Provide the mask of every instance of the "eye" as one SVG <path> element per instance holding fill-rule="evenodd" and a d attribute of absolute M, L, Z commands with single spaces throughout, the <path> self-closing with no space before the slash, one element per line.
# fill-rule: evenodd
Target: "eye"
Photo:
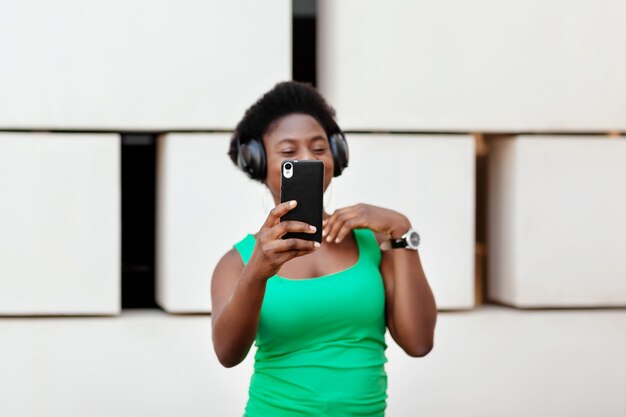
<path fill-rule="evenodd" d="M 315 147 L 313 150 L 314 153 L 322 154 L 322 153 L 326 152 L 327 148 L 325 147 Z"/>
<path fill-rule="evenodd" d="M 289 148 L 286 149 L 280 150 L 279 153 L 284 156 L 290 156 L 294 154 L 296 150 Z"/>

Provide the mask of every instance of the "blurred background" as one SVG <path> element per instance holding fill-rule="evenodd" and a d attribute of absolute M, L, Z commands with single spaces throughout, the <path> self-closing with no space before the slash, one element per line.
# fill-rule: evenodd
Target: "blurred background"
<path fill-rule="evenodd" d="M 440 310 L 433 352 L 421 359 L 408 358 L 389 338 L 389 417 L 486 416 L 626 416 L 626 7 L 624 0 L 573 1 L 559 0 L 472 1 L 292 0 L 251 1 L 148 0 L 0 0 L 0 415 L 4 417 L 242 416 L 254 352 L 238 368 L 222 369 L 213 352 L 210 331 L 210 278 L 217 260 L 247 233 L 257 231 L 273 203 L 268 192 L 236 169 L 226 155 L 230 133 L 249 105 L 279 81 L 293 79 L 315 84 L 335 108 L 350 145 L 350 167 L 334 182 L 325 200 L 329 210 L 364 201 L 406 213 L 423 238 L 419 253 Z"/>

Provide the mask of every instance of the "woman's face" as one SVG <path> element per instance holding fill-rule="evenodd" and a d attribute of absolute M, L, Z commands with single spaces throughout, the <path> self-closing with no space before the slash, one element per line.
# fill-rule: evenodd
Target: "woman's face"
<path fill-rule="evenodd" d="M 276 204 L 280 201 L 281 175 L 281 163 L 285 160 L 321 160 L 324 164 L 324 192 L 330 184 L 334 171 L 334 164 L 327 136 L 325 131 L 314 117 L 303 114 L 289 114 L 275 121 L 263 137 L 263 141 L 267 157 L 267 176 L 265 182 L 271 192 Z"/>

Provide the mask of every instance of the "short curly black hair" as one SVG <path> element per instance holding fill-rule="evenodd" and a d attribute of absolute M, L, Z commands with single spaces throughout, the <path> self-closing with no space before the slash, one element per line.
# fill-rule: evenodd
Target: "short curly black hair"
<path fill-rule="evenodd" d="M 305 114 L 315 118 L 325 131 L 328 137 L 341 132 L 335 120 L 335 111 L 326 101 L 319 91 L 309 84 L 295 81 L 285 81 L 277 84 L 260 98 L 250 107 L 246 111 L 243 117 L 236 127 L 231 138 L 228 154 L 233 163 L 237 166 L 238 151 L 236 142 L 245 143 L 254 138 L 258 139 L 262 145 L 262 139 L 275 121 L 289 114 Z"/>

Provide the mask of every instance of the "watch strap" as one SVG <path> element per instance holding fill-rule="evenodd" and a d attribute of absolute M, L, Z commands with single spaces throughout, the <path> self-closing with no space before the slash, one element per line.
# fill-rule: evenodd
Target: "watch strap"
<path fill-rule="evenodd" d="M 409 245 L 405 234 L 402 238 L 396 239 L 389 239 L 384 241 L 379 245 L 380 249 L 384 251 L 384 250 L 393 249 L 407 248 Z"/>
<path fill-rule="evenodd" d="M 391 247 L 391 248 L 395 249 L 400 248 L 406 248 L 408 245 L 406 238 L 402 238 L 398 239 L 391 239 L 389 240 Z"/>

